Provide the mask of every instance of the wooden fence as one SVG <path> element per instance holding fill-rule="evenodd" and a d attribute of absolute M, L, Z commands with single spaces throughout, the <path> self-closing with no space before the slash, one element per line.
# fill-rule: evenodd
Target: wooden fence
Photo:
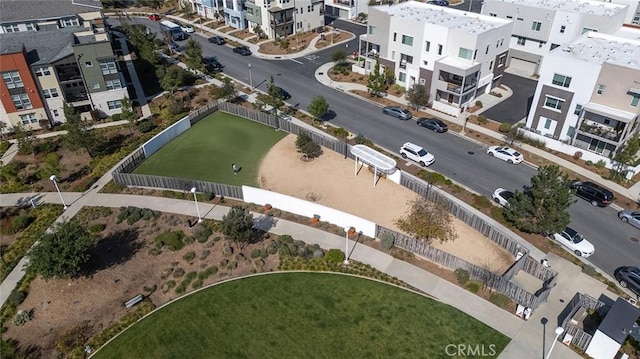
<path fill-rule="evenodd" d="M 145 150 L 141 147 L 135 151 L 128 156 L 116 169 L 113 173 L 130 173 L 139 165 L 143 162 L 146 158 L 144 151 Z"/>
<path fill-rule="evenodd" d="M 565 333 L 572 335 L 572 344 L 584 351 L 588 346 L 593 336 L 570 322 L 572 318 L 580 308 L 584 308 L 587 310 L 595 310 L 600 317 L 604 317 L 610 309 L 606 304 L 588 295 L 577 292 L 558 317 L 561 326 L 565 329 Z"/>
<path fill-rule="evenodd" d="M 239 199 L 243 199 L 242 187 L 210 182 L 171 177 L 114 172 L 112 173 L 114 181 L 117 183 L 137 187 L 145 187 L 176 190 L 189 191 L 194 187 L 201 193 L 211 193 L 220 196 Z"/>
<path fill-rule="evenodd" d="M 390 229 L 381 226 L 377 226 L 377 238 L 383 233 L 388 233 L 394 237 L 394 245 L 404 249 L 429 260 L 453 270 L 460 268 L 469 271 L 470 277 L 476 280 L 481 281 L 484 285 L 504 294 L 517 303 L 535 309 L 538 305 L 538 299 L 532 294 L 499 275 L 434 247 L 416 239 Z"/>

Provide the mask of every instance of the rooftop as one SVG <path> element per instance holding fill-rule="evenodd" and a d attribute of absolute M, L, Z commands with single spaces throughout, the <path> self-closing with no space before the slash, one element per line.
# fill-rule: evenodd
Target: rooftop
<path fill-rule="evenodd" d="M 510 3 L 515 5 L 522 6 L 562 11 L 596 15 L 601 16 L 612 16 L 622 11 L 626 12 L 627 5 L 617 4 L 599 1 L 579 0 L 489 0 L 487 1 Z"/>
<path fill-rule="evenodd" d="M 640 310 L 621 298 L 618 298 L 612 307 L 605 316 L 598 329 L 603 333 L 620 344 L 624 343 L 634 323 L 640 316 Z"/>
<path fill-rule="evenodd" d="M 570 44 L 556 48 L 550 53 L 554 56 L 574 59 L 580 61 L 601 64 L 607 63 L 640 70 L 640 40 L 625 38 L 593 32 L 589 32 Z"/>
<path fill-rule="evenodd" d="M 413 1 L 410 1 L 390 6 L 386 5 L 376 6 L 376 9 L 386 12 L 402 21 L 413 21 L 419 23 L 426 23 L 433 24 L 470 33 L 480 33 L 501 27 L 512 22 L 512 21 L 495 17 L 457 10 L 450 8 Z"/>
<path fill-rule="evenodd" d="M 0 23 L 21 21 L 25 20 L 54 19 L 75 14 L 96 11 L 102 9 L 101 0 L 2 0 L 0 3 Z"/>
<path fill-rule="evenodd" d="M 74 43 L 74 32 L 78 31 L 82 27 L 65 27 L 65 28 L 47 31 L 29 32 L 20 32 L 0 35 L 0 42 L 2 45 L 0 53 L 4 54 L 13 53 L 21 51 L 23 44 L 26 48 L 27 56 L 27 62 L 32 65 L 48 64 L 73 54 L 72 46 Z"/>

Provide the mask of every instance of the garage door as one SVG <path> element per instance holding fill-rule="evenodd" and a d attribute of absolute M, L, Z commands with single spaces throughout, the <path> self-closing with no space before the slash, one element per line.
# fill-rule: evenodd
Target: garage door
<path fill-rule="evenodd" d="M 536 70 L 536 63 L 516 58 L 512 57 L 509 66 L 509 72 L 517 74 L 523 76 L 530 76 L 534 74 Z"/>

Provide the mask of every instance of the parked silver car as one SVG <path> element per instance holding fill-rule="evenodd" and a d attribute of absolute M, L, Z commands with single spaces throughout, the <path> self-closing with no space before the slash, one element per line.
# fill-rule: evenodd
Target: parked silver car
<path fill-rule="evenodd" d="M 618 218 L 622 221 L 630 224 L 634 226 L 635 227 L 640 229 L 640 212 L 635 211 L 631 210 L 623 210 L 619 212 L 618 213 Z"/>

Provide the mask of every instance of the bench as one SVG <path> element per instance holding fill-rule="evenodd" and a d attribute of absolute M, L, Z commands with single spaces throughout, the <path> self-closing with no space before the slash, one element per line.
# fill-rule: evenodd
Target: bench
<path fill-rule="evenodd" d="M 135 305 L 141 302 L 144 298 L 142 294 L 139 294 L 125 302 L 124 301 L 124 305 L 127 310 L 134 306 Z"/>

